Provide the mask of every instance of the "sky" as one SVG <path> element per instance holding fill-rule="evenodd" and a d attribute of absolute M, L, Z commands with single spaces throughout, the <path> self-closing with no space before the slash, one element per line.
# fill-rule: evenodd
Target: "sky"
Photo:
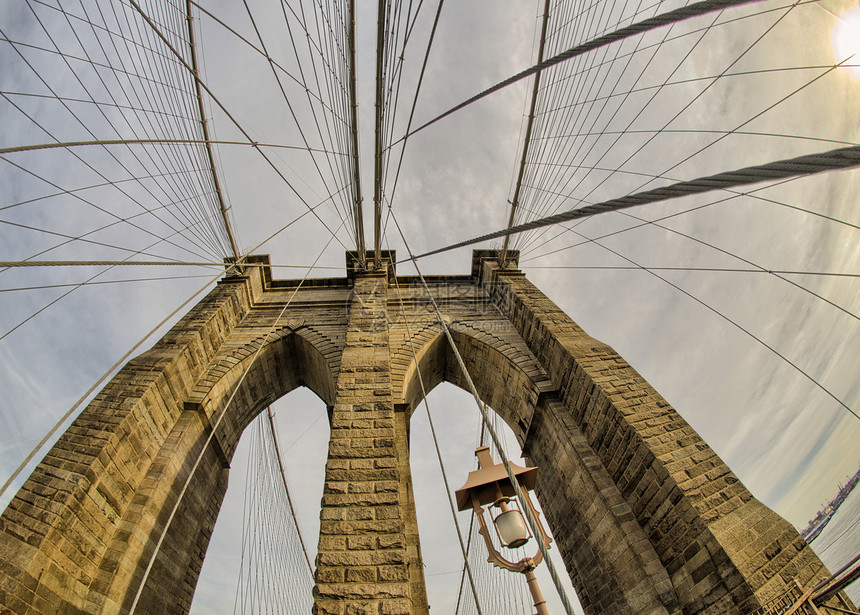
<path fill-rule="evenodd" d="M 744 195 L 717 193 L 649 205 L 520 239 L 521 269 L 592 336 L 613 346 L 681 413 L 761 500 L 801 528 L 860 462 L 860 420 L 844 407 L 860 414 L 860 286 L 859 201 L 858 171 L 841 171 L 775 185 L 746 187 Z M 594 202 L 669 182 L 860 143 L 859 75 L 836 64 L 833 31 L 846 26 L 851 1 L 825 0 L 796 6 L 771 0 L 725 11 L 617 44 L 580 67 L 581 78 L 558 70 L 553 91 L 573 92 L 595 102 L 568 106 L 554 97 L 541 115 L 540 154 L 529 170 L 523 215 Z M 0 474 L 5 480 L 52 425 L 115 363 L 171 312 L 218 276 L 218 267 L 75 267 L 12 268 L 0 271 L 0 434 Z M 136 258 L 220 262 L 226 242 L 171 230 L 189 223 L 167 201 L 209 202 L 208 216 L 217 223 L 204 173 L 184 171 L 134 182 L 131 178 L 206 165 L 199 150 L 146 146 L 158 163 L 142 161 L 137 148 L 86 147 L 3 153 L 0 168 L 0 260 L 116 260 L 142 250 Z M 165 138 L 173 129 L 195 131 L 176 116 L 194 116 L 194 98 L 133 98 L 147 74 L 132 77 L 133 60 L 113 82 L 98 57 L 114 56 L 100 30 L 82 24 L 119 22 L 121 18 L 91 2 L 50 1 L 42 4 L 5 3 L 0 9 L 0 118 L 4 126 L 0 147 L 119 138 Z M 505 227 L 516 174 L 531 82 L 525 79 L 409 137 L 395 191 L 392 184 L 398 148 L 385 186 L 392 210 L 414 254 Z M 270 254 L 277 278 L 301 278 L 330 237 L 318 219 L 308 214 L 265 243 L 265 239 L 343 186 L 321 180 L 305 151 L 219 144 L 215 157 L 241 250 Z M 414 127 L 535 62 L 540 8 L 533 2 L 472 2 L 444 6 L 416 108 Z M 306 93 L 284 79 L 290 110 L 266 60 L 212 19 L 198 12 L 198 34 L 210 129 L 217 140 L 301 146 L 297 125 L 312 126 Z M 375 13 L 363 8 L 357 18 L 359 123 L 365 227 L 371 226 Z M 407 47 L 392 135 L 403 136 L 434 10 L 424 6 Z M 285 444 L 311 421 L 316 426 L 292 450 L 317 449 L 326 436 L 319 403 L 293 393 L 276 407 Z M 466 396 L 440 387 L 430 402 L 462 409 L 444 420 L 446 443 L 468 432 L 454 467 L 469 471 L 477 422 L 459 423 L 474 407 Z M 259 31 L 271 56 L 291 68 L 292 48 L 274 3 L 253 3 Z M 250 41 L 257 36 L 240 2 L 205 2 L 205 7 Z M 420 260 L 422 273 L 467 273 L 471 247 Z M 322 255 L 310 276 L 341 276 L 345 247 L 335 240 Z M 584 39 L 635 9 L 629 4 L 597 14 L 588 31 L 568 34 Z M 320 486 L 309 486 L 300 512 L 313 535 Z M 389 218 L 384 243 L 404 259 L 407 249 Z M 334 230 L 342 221 L 328 201 L 314 211 Z M 426 460 L 426 429 L 415 426 L 413 456 Z M 191 91 L 188 74 L 176 69 L 166 89 Z M 549 51 L 565 48 L 565 28 L 558 28 Z M 424 528 L 444 518 L 418 509 Z M 139 21 L 130 33 L 149 41 L 151 35 Z M 354 242 L 346 224 L 337 235 L 348 248 Z M 421 466 L 437 491 L 439 472 Z M 311 476 L 310 468 L 298 467 L 290 475 Z M 23 477 L 0 500 L 4 507 Z M 164 209 L 142 215 L 141 204 Z"/>

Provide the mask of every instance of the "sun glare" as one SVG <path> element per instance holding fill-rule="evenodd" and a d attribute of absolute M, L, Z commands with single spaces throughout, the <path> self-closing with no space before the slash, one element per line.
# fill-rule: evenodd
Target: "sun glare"
<path fill-rule="evenodd" d="M 841 62 L 849 58 L 846 63 L 846 68 L 855 79 L 860 79 L 860 7 L 855 7 L 840 16 L 834 29 L 832 39 L 832 43 L 837 62 Z"/>

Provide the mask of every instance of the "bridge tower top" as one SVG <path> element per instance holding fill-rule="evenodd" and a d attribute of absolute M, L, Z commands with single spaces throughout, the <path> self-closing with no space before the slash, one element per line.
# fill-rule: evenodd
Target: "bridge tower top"
<path fill-rule="evenodd" d="M 535 491 L 586 613 L 752 613 L 798 578 L 804 582 L 822 575 L 824 567 L 790 525 L 757 501 L 702 439 L 660 395 L 611 348 L 590 337 L 517 270 L 515 251 L 503 270 L 495 251 L 475 250 L 469 275 L 426 277 L 395 276 L 396 253 L 380 254 L 385 272 L 362 270 L 354 252 L 347 252 L 344 278 L 274 280 L 268 256 L 252 256 L 233 267 L 216 287 L 152 348 L 129 362 L 97 396 L 37 467 L 0 520 L 0 604 L 22 614 L 32 608 L 57 612 L 186 612 L 227 484 L 226 472 L 243 430 L 265 407 L 299 385 L 311 388 L 330 408 L 330 432 L 314 595 L 316 613 L 427 613 L 427 607 L 409 462 L 408 425 L 410 413 L 425 393 L 444 380 L 466 389 L 467 380 L 442 329 L 444 322 L 479 396 L 511 427 L 531 463 L 542 468 Z M 431 308 L 427 288 L 442 312 L 442 323 Z"/>

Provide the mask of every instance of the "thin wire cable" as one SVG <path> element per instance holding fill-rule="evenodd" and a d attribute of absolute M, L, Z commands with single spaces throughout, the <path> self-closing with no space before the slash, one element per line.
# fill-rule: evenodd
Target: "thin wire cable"
<path fill-rule="evenodd" d="M 69 153 L 95 173 L 99 177 L 117 188 L 123 196 L 149 214 L 153 214 L 154 210 L 148 207 L 127 191 L 118 186 L 115 182 L 111 182 L 108 178 L 91 164 L 78 155 L 73 149 L 66 149 Z M 60 189 L 58 185 L 26 168 L 22 167 L 4 156 L 0 158 L 25 172 L 38 178 L 55 188 Z M 56 138 L 31 116 L 18 107 L 14 102 L 3 96 L 13 106 L 51 137 Z M 130 226 L 136 230 L 159 239 L 164 237 L 140 225 L 128 222 Z M 117 215 L 104 208 L 95 205 L 78 195 L 73 195 L 80 201 L 92 205 L 97 209 L 115 218 L 120 219 Z M 213 249 L 195 241 L 191 240 L 193 245 L 210 254 L 222 254 L 222 251 L 213 251 Z M 178 230 L 169 223 L 158 216 L 154 215 L 157 220 L 173 231 Z M 194 253 L 190 249 L 182 245 L 170 242 L 175 247 Z M 133 177 L 135 175 L 126 169 L 129 175 Z M 159 209 L 163 208 L 164 203 L 160 203 Z M 177 216 L 171 212 L 174 217 Z"/>
<path fill-rule="evenodd" d="M 84 282 L 80 283 L 75 287 L 55 298 L 48 303 L 37 310 L 0 335 L 0 340 L 4 339 L 23 325 L 31 320 L 72 293 L 79 288 L 91 281 L 110 271 L 111 267 L 99 272 L 86 279 Z M 145 251 L 167 239 L 163 239 L 151 244 L 145 248 L 130 255 L 128 258 L 142 254 L 149 254 Z M 1 273 L 10 269 L 4 269 Z"/>
<path fill-rule="evenodd" d="M 433 23 L 426 48 L 413 99 L 409 117 L 407 121 L 406 132 L 409 133 L 412 124 L 428 61 L 432 45 L 434 41 L 444 2 L 444 0 L 439 0 Z M 400 174 L 406 147 L 407 139 L 404 137 L 399 157 L 390 194 L 386 197 L 389 201 L 393 201 Z M 386 215 L 386 220 L 383 226 L 383 235 L 387 229 L 388 219 L 388 215 Z M 386 150 L 390 153 L 390 147 Z"/>
<path fill-rule="evenodd" d="M 505 468 L 510 481 L 515 492 L 520 501 L 525 501 L 518 483 L 513 473 L 498 436 L 491 424 L 484 404 L 483 404 L 445 321 L 418 265 L 417 258 L 413 255 L 395 215 L 392 211 L 392 218 L 409 255 L 409 259 L 415 268 L 433 307 L 438 321 L 444 332 L 470 391 L 492 438 L 493 442 Z M 559 597 L 568 615 L 573 615 L 573 610 L 559 576 L 543 542 L 538 540 L 538 546 L 543 556 Z M 537 520 L 533 518 L 530 510 L 526 506 L 523 511 L 534 536 L 541 535 L 537 530 Z"/>
<path fill-rule="evenodd" d="M 175 144 L 204 145 L 208 143 L 222 145 L 228 145 L 259 148 L 268 148 L 304 151 L 342 156 L 347 156 L 345 154 L 325 149 L 281 144 L 253 142 L 211 140 L 207 141 L 189 138 L 137 138 L 135 139 L 106 139 L 87 141 L 77 141 L 21 145 L 4 148 L 0 148 L 0 155 L 23 152 L 50 149 L 95 146 L 140 144 Z M 134 181 L 139 178 L 133 178 L 125 181 Z M 107 182 L 111 185 L 118 182 Z M 161 175 L 169 175 L 169 172 Z"/>
<path fill-rule="evenodd" d="M 274 423 L 274 418 L 270 408 L 267 408 L 268 423 L 270 428 L 270 433 L 274 446 L 274 450 L 288 503 L 290 513 L 295 524 L 302 551 L 311 576 L 314 574 L 314 569 L 310 561 L 309 555 L 300 531 L 287 481 L 285 468 L 278 443 L 277 435 Z"/>
<path fill-rule="evenodd" d="M 262 56 L 302 88 L 306 87 L 303 81 L 293 75 L 282 66 L 273 58 L 268 57 L 263 51 L 240 34 L 234 29 L 203 6 L 192 0 L 193 5 L 204 14 L 227 31 L 232 36 L 239 40 L 258 54 Z M 326 101 L 323 100 L 317 92 L 310 91 L 311 96 L 313 96 L 321 106 L 334 115 L 336 115 L 333 109 L 326 106 Z"/>
<path fill-rule="evenodd" d="M 94 97 L 89 93 L 89 89 L 84 84 L 80 77 L 72 68 L 69 64 L 68 59 L 62 54 L 58 45 L 46 27 L 33 8 L 32 3 L 28 1 L 28 6 L 31 10 L 31 12 L 41 28 L 49 39 L 56 50 L 64 60 L 65 64 L 69 69 L 74 77 L 91 99 Z M 95 136 L 84 121 L 69 107 L 63 103 L 64 107 L 72 116 L 91 136 Z M 124 169 L 131 175 L 129 168 L 113 154 L 109 151 L 108 153 L 117 163 L 120 167 Z M 104 118 L 117 135 L 119 130 L 111 119 L 102 112 Z M 56 92 L 37 72 L 36 75 L 40 80 L 56 96 Z M 34 70 L 32 65 L 19 51 L 19 55 L 24 63 Z M 87 62 L 93 63 L 88 51 L 84 48 L 84 52 Z M 146 192 L 147 192 L 156 199 L 155 195 L 151 192 L 147 186 L 140 184 Z M 132 151 L 132 156 L 139 161 L 141 160 Z M 30 119 L 37 125 L 39 124 L 31 117 Z M 99 79 L 102 78 L 97 72 Z M 128 198 L 133 198 L 127 194 Z M 74 36 L 77 36 L 76 31 Z"/>
<path fill-rule="evenodd" d="M 585 159 L 597 146 L 602 140 L 596 139 L 586 148 L 586 139 L 579 139 L 572 141 L 564 141 L 559 138 L 552 144 L 546 142 L 542 144 L 541 150 L 545 151 L 546 147 L 550 146 L 555 159 Z M 580 185 L 592 170 L 587 169 L 585 174 L 571 190 L 565 189 L 573 177 L 568 178 L 564 183 L 563 187 L 558 185 L 563 179 L 563 175 L 557 173 L 555 179 L 550 180 L 550 169 L 546 168 L 542 171 L 543 176 L 542 181 L 538 181 L 535 175 L 539 170 L 533 167 L 529 183 L 546 187 L 551 186 L 558 192 L 565 190 L 571 193 Z M 663 45 L 669 39 L 676 24 L 671 24 L 664 33 L 659 44 L 653 46 L 649 49 L 650 56 L 634 82 L 634 86 L 641 79 Z M 574 124 L 572 132 L 581 132 L 590 110 L 595 107 L 595 102 L 588 105 L 576 103 L 581 121 L 571 122 L 564 122 L 559 132 L 564 132 L 566 127 Z M 676 64 L 675 71 L 700 43 L 720 17 L 718 13 L 707 27 L 702 30 L 700 35 L 687 52 Z M 612 89 L 616 88 L 643 42 L 643 37 L 639 37 L 632 53 L 628 54 L 623 68 L 619 73 L 616 81 Z M 530 240 L 528 236 L 518 237 L 516 242 L 517 246 L 524 248 L 547 231 L 539 233 L 534 233 L 534 238 Z M 551 207 L 553 201 L 549 199 L 542 204 L 540 208 L 544 215 L 555 212 L 561 205 L 560 201 L 555 207 Z M 604 82 L 609 76 L 609 70 L 619 58 L 622 49 L 619 44 L 615 49 L 615 54 L 604 76 Z M 603 124 L 607 127 L 621 110 L 627 98 L 623 98 L 610 117 Z M 604 113 L 606 106 L 600 106 L 591 124 L 592 130 Z M 604 152 L 598 162 L 611 151 L 620 138 L 620 135 L 613 144 L 603 145 Z M 651 100 L 642 105 L 640 110 L 627 125 L 631 125 L 648 106 Z M 530 163 L 536 163 L 540 155 L 536 151 Z M 539 196 L 535 191 L 529 195 L 535 203 Z M 584 96 L 587 100 L 594 89 L 590 88 Z M 663 89 L 659 87 L 652 96 L 652 100 Z M 555 92 L 563 91 L 562 87 L 554 87 Z M 546 105 L 555 110 L 559 105 Z M 557 118 L 553 118 L 555 124 L 559 124 Z M 604 48 L 604 59 L 608 49 Z M 576 71 L 584 77 L 585 73 Z M 551 158 L 544 154 L 544 158 Z M 574 167 L 578 171 L 581 167 Z M 577 92 L 576 98 L 580 98 Z M 561 82 L 557 81 L 555 85 Z"/>
<path fill-rule="evenodd" d="M 246 471 L 241 558 L 233 613 L 295 613 L 309 610 L 313 575 L 308 560 L 298 554 L 302 549 L 301 536 L 290 498 L 284 488 L 285 474 L 282 474 L 277 460 L 278 450 L 272 422 L 266 428 L 264 414 L 272 413 L 270 409 L 261 413 L 244 429 L 250 440 Z"/>
<path fill-rule="evenodd" d="M 223 267 L 224 263 L 215 261 L 139 261 L 93 260 L 47 260 L 39 261 L 26 260 L 22 261 L 0 261 L 0 267 L 18 268 L 23 267 L 55 267 L 78 266 L 107 266 L 111 267 L 120 266 L 190 266 Z M 253 263 L 248 266 L 256 266 Z"/>
<path fill-rule="evenodd" d="M 348 34 L 349 56 L 348 62 L 349 66 L 349 75 L 350 139 L 351 143 L 354 181 L 354 192 L 352 197 L 354 210 L 356 242 L 360 266 L 364 268 L 366 264 L 365 232 L 363 222 L 362 200 L 360 178 L 359 138 L 357 84 L 355 20 L 355 0 L 348 0 L 349 19 Z"/>
<path fill-rule="evenodd" d="M 436 454 L 439 464 L 445 490 L 453 520 L 459 544 L 464 560 L 464 569 L 468 577 L 478 615 L 484 615 L 479 601 L 474 579 L 468 559 L 468 555 L 463 541 L 462 534 L 453 500 L 451 496 L 452 491 L 450 487 L 438 440 L 427 397 L 427 392 L 414 343 L 409 320 L 406 315 L 403 298 L 396 275 L 394 279 L 400 307 L 401 315 L 404 321 L 411 352 L 422 394 L 422 398 L 429 424 Z"/>
<path fill-rule="evenodd" d="M 813 384 L 856 418 L 860 421 L 860 415 L 837 396 L 796 363 L 791 360 L 785 355 L 743 326 L 739 323 L 673 282 L 636 262 L 630 258 L 596 240 L 591 240 L 594 244 L 626 261 L 659 279 L 684 295 L 698 303 L 716 315 L 744 333 L 781 359 Z M 588 238 L 582 235 L 586 240 Z"/>
<path fill-rule="evenodd" d="M 640 34 L 649 30 L 696 16 L 730 7 L 756 2 L 761 0 L 703 0 L 658 16 L 644 20 L 570 49 L 531 67 L 491 87 L 459 104 L 410 132 L 392 144 L 392 146 L 459 110 L 489 95 L 540 71 L 603 46 Z"/>
<path fill-rule="evenodd" d="M 523 143 L 522 151 L 518 174 L 511 203 L 510 212 L 507 225 L 509 229 L 513 225 L 520 196 L 523 178 L 529 153 L 529 148 L 534 127 L 535 113 L 540 87 L 541 71 L 534 74 L 532 94 Z M 546 34 L 549 21 L 550 5 L 550 0 L 545 0 L 538 54 L 538 63 L 543 62 L 546 43 Z M 506 265 L 508 249 L 510 236 L 505 236 L 501 254 L 501 265 L 503 269 Z"/>
<path fill-rule="evenodd" d="M 573 246 L 551 251 L 525 260 L 531 260 L 555 253 L 563 249 L 584 245 L 629 231 L 647 226 L 653 226 L 689 240 L 731 257 L 755 268 L 751 270 L 700 268 L 654 268 L 665 270 L 686 270 L 750 272 L 767 273 L 807 293 L 841 311 L 854 319 L 860 319 L 860 316 L 803 285 L 784 277 L 783 272 L 764 267 L 749 259 L 691 235 L 664 225 L 659 224 L 660 221 L 683 214 L 697 211 L 715 204 L 725 202 L 741 196 L 753 196 L 748 193 L 739 193 L 727 198 L 673 214 L 653 221 L 644 219 L 627 212 L 617 212 L 641 223 L 630 227 L 581 241 Z M 562 226 L 563 232 L 550 239 L 546 243 L 567 232 L 572 232 L 583 237 L 580 233 L 575 233 L 574 228 Z M 802 271 L 788 271 L 787 274 L 802 274 Z M 837 275 L 821 273 L 810 272 L 810 275 Z M 849 227 L 858 228 L 857 226 L 845 223 Z M 769 201 L 781 205 L 785 203 Z M 850 273 L 845 277 L 851 277 Z"/>
<path fill-rule="evenodd" d="M 129 283 L 133 283 L 187 279 L 196 279 L 210 277 L 203 275 L 186 275 L 182 276 L 156 276 L 144 278 L 109 280 L 105 280 L 88 282 L 87 285 L 91 286 Z M 42 290 L 54 288 L 64 288 L 80 285 L 77 283 L 67 283 L 63 284 L 50 284 L 24 287 L 4 288 L 0 288 L 0 292 L 16 292 Z"/>
<path fill-rule="evenodd" d="M 211 424 L 211 429 L 178 495 L 175 503 L 166 521 L 137 589 L 136 593 L 129 611 L 130 615 L 134 615 L 145 585 L 167 533 L 191 482 L 217 430 L 241 387 L 251 368 L 255 363 L 270 336 L 275 332 L 281 319 L 312 270 L 336 236 L 333 232 L 305 275 L 293 291 L 284 306 L 280 311 L 268 333 L 262 338 L 259 346 L 243 371 L 242 375 L 236 383 L 224 406 L 215 422 Z"/>
<path fill-rule="evenodd" d="M 784 102 L 797 93 L 803 90 L 830 72 L 834 67 L 823 72 L 754 115 L 735 128 L 740 128 L 748 124 Z M 791 6 L 781 15 L 750 45 L 727 67 L 726 71 L 733 66 L 768 34 L 795 7 Z M 713 141 L 702 147 L 664 171 L 661 175 L 664 175 L 715 145 L 729 134 L 722 135 Z M 687 109 L 712 86 L 715 80 L 699 93 L 693 100 L 686 104 L 682 110 L 675 114 L 672 119 L 664 123 L 664 127 L 668 125 L 683 113 Z M 587 199 L 598 187 L 614 174 L 610 174 L 583 196 Z M 635 151 L 639 152 L 657 136 L 655 134 Z M 650 182 L 645 182 L 636 189 L 640 190 Z M 630 155 L 622 164 L 626 164 L 634 155 Z"/>
<path fill-rule="evenodd" d="M 608 270 L 615 271 L 647 269 L 657 271 L 702 272 L 715 272 L 765 274 L 800 275 L 835 277 L 860 278 L 860 273 L 828 272 L 797 270 L 782 270 L 746 269 L 719 267 L 669 267 L 609 265 L 601 266 L 597 265 L 565 266 L 521 265 L 521 268 L 534 269 L 594 270 Z M 590 243 L 592 241 L 585 241 L 583 245 Z"/>
<path fill-rule="evenodd" d="M 269 61 L 269 65 L 287 108 L 299 133 L 301 140 L 309 150 L 310 145 L 296 113 L 279 75 L 271 61 Z M 294 42 L 292 32 L 287 21 L 288 33 L 297 59 L 303 88 L 306 93 L 314 124 L 321 142 L 325 141 L 319 121 L 316 115 L 316 111 L 311 101 L 310 92 Z M 267 58 L 271 58 L 247 0 L 242 1 L 258 39 L 262 50 Z M 329 178 L 324 174 L 315 157 L 311 156 L 311 162 L 324 185 L 328 188 Z M 330 158 L 326 156 L 332 179 L 335 175 Z M 339 209 L 335 209 L 340 217 L 344 218 Z M 310 34 L 305 38 L 310 46 Z"/>
<path fill-rule="evenodd" d="M 128 0 L 132 6 L 142 17 L 171 51 L 190 72 L 190 68 L 181 56 L 169 42 L 154 22 L 142 9 L 136 0 Z M 253 144 L 254 140 L 246 130 L 235 118 L 200 78 L 198 74 L 193 76 L 200 83 L 210 97 L 219 107 L 247 140 Z M 255 146 L 255 150 L 259 152 L 274 171 L 309 210 L 310 206 L 304 198 L 280 170 L 260 148 Z M 322 218 L 315 212 L 311 212 L 326 229 L 341 245 L 344 249 L 348 248 Z"/>
<path fill-rule="evenodd" d="M 208 279 L 204 285 L 169 314 L 154 327 L 139 341 L 135 344 L 97 380 L 55 424 L 25 458 L 23 462 L 16 468 L 0 489 L 0 497 L 4 494 L 7 489 L 36 454 L 52 437 L 60 427 L 100 385 L 158 330 L 223 274 L 219 273 L 216 277 Z"/>

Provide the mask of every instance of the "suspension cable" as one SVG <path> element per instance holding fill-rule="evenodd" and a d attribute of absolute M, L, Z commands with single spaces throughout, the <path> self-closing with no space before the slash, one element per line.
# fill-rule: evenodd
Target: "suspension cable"
<path fill-rule="evenodd" d="M 525 265 L 520 268 L 540 269 L 587 270 L 605 270 L 614 271 L 635 270 L 640 271 L 644 269 L 655 271 L 700 272 L 767 274 L 794 275 L 802 275 L 830 277 L 860 278 L 860 273 L 828 272 L 817 271 L 765 269 L 760 267 L 747 269 L 723 267 L 646 267 L 635 265 L 557 265 Z M 585 245 L 593 240 L 586 240 L 577 245 Z M 595 240 L 602 239 L 598 236 Z"/>
<path fill-rule="evenodd" d="M 359 143 L 357 110 L 358 106 L 357 93 L 356 62 L 355 11 L 355 0 L 348 0 L 349 14 L 348 37 L 349 53 L 349 86 L 350 108 L 350 125 L 353 161 L 353 171 L 355 186 L 355 192 L 353 206 L 355 222 L 356 243 L 359 262 L 363 269 L 366 265 L 366 252 L 363 221 L 362 200 L 360 185 Z"/>
<path fill-rule="evenodd" d="M 438 306 L 421 271 L 417 261 L 418 257 L 414 256 L 396 217 L 389 207 L 391 216 L 409 254 L 409 260 L 415 268 L 433 307 L 437 320 L 440 324 L 448 341 L 469 389 L 474 399 L 493 442 L 503 464 L 516 495 L 521 501 L 525 501 L 520 486 L 514 475 L 498 434 L 491 424 L 487 411 L 473 382 L 463 359 L 455 343 L 449 328 L 443 318 Z M 562 583 L 543 541 L 537 540 L 538 546 L 554 584 L 558 595 L 563 605 L 567 615 L 573 615 L 574 611 L 570 603 Z M 524 507 L 523 511 L 534 536 L 539 536 L 537 520 L 533 516 L 528 507 Z"/>
<path fill-rule="evenodd" d="M 742 196 L 794 210 L 847 227 L 860 230 L 860 226 L 838 218 L 787 203 L 783 201 L 769 198 L 756 194 L 773 186 L 778 186 L 789 181 L 793 181 L 793 177 L 785 180 L 744 192 L 738 192 L 731 190 L 726 190 L 731 195 L 720 199 L 669 214 L 625 228 L 603 234 L 595 239 L 601 239 L 629 232 L 646 226 L 707 208 L 719 204 L 727 202 Z M 561 225 L 562 231 L 554 236 L 525 251 L 521 251 L 520 264 L 543 257 L 586 244 L 588 241 L 584 240 L 577 243 L 524 258 L 524 254 L 531 253 L 568 232 L 572 232 L 573 228 Z M 665 178 L 662 176 L 640 174 L 658 179 Z"/>
<path fill-rule="evenodd" d="M 541 72 L 536 72 L 534 79 L 529 111 L 517 179 L 511 204 L 510 213 L 507 228 L 513 226 L 523 180 L 535 118 L 535 110 L 540 87 Z M 538 55 L 538 64 L 543 63 L 546 41 L 546 35 L 549 16 L 550 0 L 545 0 Z M 506 266 L 510 236 L 505 235 L 501 254 L 500 265 L 503 270 Z"/>
<path fill-rule="evenodd" d="M 849 169 L 860 165 L 860 146 L 853 146 L 769 163 L 711 175 L 617 198 L 528 222 L 424 253 L 409 259 L 413 260 L 529 230 L 611 211 L 615 211 L 649 203 L 760 182 L 815 174 L 830 170 Z"/>
<path fill-rule="evenodd" d="M 251 369 L 260 355 L 268 339 L 276 330 L 281 319 L 306 280 L 331 243 L 336 237 L 336 233 L 343 225 L 343 220 L 337 230 L 333 232 L 311 266 L 290 295 L 287 301 L 273 322 L 272 327 L 261 340 L 260 344 L 248 363 L 215 422 L 211 423 L 211 429 L 198 454 L 178 495 L 175 503 L 165 523 L 137 589 L 135 596 L 129 611 L 129 615 L 134 615 L 137 606 L 149 576 L 168 531 L 192 480 L 220 425 Z"/>
<path fill-rule="evenodd" d="M 224 262 L 208 261 L 201 261 L 197 262 L 187 261 L 125 261 L 105 260 L 101 261 L 97 260 L 54 260 L 36 261 L 26 260 L 24 261 L 0 261 L 0 267 L 38 267 L 61 266 L 175 266 L 190 266 L 223 267 Z"/>
<path fill-rule="evenodd" d="M 385 43 L 385 16 L 387 0 L 378 0 L 377 42 L 376 53 L 376 87 L 375 120 L 374 178 L 374 250 L 375 268 L 379 268 L 381 264 L 381 245 L 382 169 L 383 125 L 384 55 Z"/>
<path fill-rule="evenodd" d="M 84 130 L 95 139 L 95 135 L 75 110 L 66 103 L 48 83 L 29 60 L 23 56 L 15 42 L 7 39 L 11 44 L 23 61 L 36 75 L 53 96 Z M 45 25 L 35 12 L 32 3 L 28 2 L 28 6 L 47 37 L 53 45 L 53 50 L 45 49 L 45 51 L 58 53 L 67 67 L 72 73 L 78 83 L 92 100 L 94 100 L 86 84 L 74 70 L 69 62 L 74 56 L 70 56 L 62 52 L 57 42 L 47 29 Z M 7 100 L 26 117 L 50 136 L 55 138 L 47 128 L 4 95 Z M 120 131 L 111 118 L 98 105 L 96 108 L 114 132 L 119 135 Z M 111 151 L 105 150 L 108 154 L 120 167 L 131 175 L 134 175 L 125 162 Z M 144 209 L 149 209 L 134 196 L 125 190 L 118 188 L 123 195 L 139 205 Z M 78 159 L 101 177 L 107 179 L 89 163 L 79 157 L 76 153 L 70 152 Z M 145 184 L 137 180 L 145 192 L 158 201 L 158 196 Z M 88 52 L 84 48 L 84 57 L 75 59 L 95 65 Z M 146 164 L 135 153 L 131 152 L 133 159 L 142 164 Z M 172 228 L 170 224 L 156 215 L 156 219 Z M 95 72 L 104 87 L 107 88 L 98 71 Z M 170 211 L 170 215 L 179 220 L 175 213 Z M 214 247 L 216 252 L 220 251 L 221 247 Z M 150 160 L 157 164 L 154 158 L 150 156 Z M 216 238 L 212 237 L 216 243 L 220 243 Z M 79 37 L 75 34 L 76 38 L 81 45 Z M 165 82 L 156 82 L 168 86 Z M 136 73 L 134 76 L 141 77 Z M 128 119 L 123 117 L 127 123 Z M 135 133 L 133 127 L 131 132 Z"/>
<path fill-rule="evenodd" d="M 411 351 L 422 394 L 422 398 L 429 424 L 435 449 L 441 472 L 450 509 L 456 530 L 458 541 L 464 560 L 464 566 L 472 591 L 478 615 L 484 615 L 480 604 L 474 579 L 468 559 L 468 553 L 466 549 L 453 500 L 451 495 L 452 491 L 450 487 L 438 440 L 427 397 L 427 393 L 412 335 L 408 319 L 405 313 L 405 309 L 399 283 L 395 274 L 394 279 L 400 305 L 401 314 L 404 320 Z"/>
<path fill-rule="evenodd" d="M 217 200 L 219 204 L 220 211 L 230 243 L 234 258 L 238 263 L 242 259 L 228 214 L 228 212 L 216 167 L 205 111 L 200 78 L 195 78 L 199 73 L 197 54 L 195 41 L 191 0 L 186 0 L 186 15 L 188 31 L 191 67 L 192 71 L 195 76 L 194 80 L 198 109 L 200 116 L 199 120 L 201 125 L 208 159 Z"/>

